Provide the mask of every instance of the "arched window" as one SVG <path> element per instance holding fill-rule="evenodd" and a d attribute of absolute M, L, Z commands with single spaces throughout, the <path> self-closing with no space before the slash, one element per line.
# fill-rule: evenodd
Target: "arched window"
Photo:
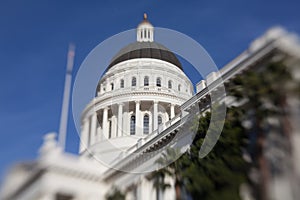
<path fill-rule="evenodd" d="M 161 87 L 161 78 L 158 77 L 156 80 L 156 86 Z"/>
<path fill-rule="evenodd" d="M 144 116 L 143 122 L 144 122 L 143 126 L 144 132 L 143 130 L 144 134 L 149 134 L 149 116 L 150 115 L 146 114 Z"/>
<path fill-rule="evenodd" d="M 172 81 L 170 79 L 168 82 L 168 88 L 171 89 L 172 89 Z"/>
<path fill-rule="evenodd" d="M 124 79 L 121 79 L 120 82 L 120 88 L 124 88 Z"/>
<path fill-rule="evenodd" d="M 114 90 L 114 85 L 115 84 L 111 83 L 111 90 Z"/>
<path fill-rule="evenodd" d="M 133 77 L 132 80 L 132 84 L 130 85 L 135 86 L 136 86 L 136 77 Z"/>
<path fill-rule="evenodd" d="M 158 116 L 158 124 L 159 126 L 162 122 L 162 117 L 160 116 Z"/>
<path fill-rule="evenodd" d="M 181 85 L 179 83 L 178 87 L 178 91 L 182 90 L 181 89 Z"/>
<path fill-rule="evenodd" d="M 130 119 L 130 135 L 135 135 L 135 125 L 136 121 L 135 123 L 136 120 L 134 115 L 132 115 Z"/>
<path fill-rule="evenodd" d="M 150 77 L 146 76 L 144 78 L 144 86 L 149 86 L 149 78 Z"/>

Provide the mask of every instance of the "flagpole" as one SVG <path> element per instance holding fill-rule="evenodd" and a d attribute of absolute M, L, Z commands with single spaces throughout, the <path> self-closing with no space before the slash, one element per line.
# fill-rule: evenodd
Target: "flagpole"
<path fill-rule="evenodd" d="M 71 89 L 72 73 L 73 68 L 74 64 L 75 48 L 76 47 L 72 44 L 70 44 L 69 47 L 67 59 L 67 66 L 65 80 L 64 90 L 62 107 L 61 114 L 60 122 L 59 133 L 58 143 L 62 150 L 66 149 L 65 148 L 66 139 L 67 129 L 69 108 L 70 96 Z"/>

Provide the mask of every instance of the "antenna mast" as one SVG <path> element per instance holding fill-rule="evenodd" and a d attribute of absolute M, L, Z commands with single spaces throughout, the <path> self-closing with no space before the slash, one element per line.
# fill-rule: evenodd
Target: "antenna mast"
<path fill-rule="evenodd" d="M 59 132 L 59 139 L 58 143 L 62 150 L 66 149 L 65 148 L 66 139 L 67 129 L 68 115 L 70 98 L 70 94 L 72 77 L 72 72 L 74 64 L 75 48 L 76 47 L 72 44 L 70 44 L 69 47 L 67 61 L 67 66 L 65 80 L 64 93 L 63 98 L 63 102 L 62 106 L 60 123 Z"/>

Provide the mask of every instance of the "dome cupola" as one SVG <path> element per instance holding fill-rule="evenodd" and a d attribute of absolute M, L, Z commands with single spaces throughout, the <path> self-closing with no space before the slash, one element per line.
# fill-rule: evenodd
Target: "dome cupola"
<path fill-rule="evenodd" d="M 140 42 L 153 42 L 154 38 L 154 29 L 152 25 L 148 20 L 147 18 L 147 14 L 145 12 L 144 14 L 144 18 L 142 22 L 138 25 L 137 30 L 137 41 Z"/>
<path fill-rule="evenodd" d="M 182 66 L 180 62 L 174 53 L 167 48 L 161 44 L 154 41 L 154 28 L 150 22 L 148 21 L 147 14 L 144 14 L 144 18 L 142 22 L 138 26 L 136 31 L 137 37 L 137 41 L 128 45 L 123 48 L 114 56 L 109 65 L 107 69 L 108 70 L 117 64 L 126 61 L 133 59 L 142 58 L 151 58 L 160 60 L 165 61 L 174 65 L 183 71 Z"/>

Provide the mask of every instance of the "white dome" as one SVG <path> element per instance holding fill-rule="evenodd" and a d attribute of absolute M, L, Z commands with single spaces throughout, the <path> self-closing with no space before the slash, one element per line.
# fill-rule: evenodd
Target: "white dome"
<path fill-rule="evenodd" d="M 114 156 L 118 157 L 120 151 L 125 151 L 136 143 L 158 129 L 162 129 L 167 126 L 169 120 L 181 114 L 180 105 L 190 98 L 193 94 L 193 85 L 183 71 L 180 63 L 174 54 L 164 47 L 160 49 L 155 47 L 160 45 L 152 41 L 142 42 L 137 40 L 137 43 L 132 44 L 135 49 L 125 47 L 126 52 L 122 51 L 116 56 L 99 82 L 96 93 L 96 96 L 85 109 L 82 115 L 82 121 L 81 146 L 80 151 L 84 156 L 89 153 L 84 153 L 87 147 L 95 154 L 102 158 L 111 158 L 108 160 L 114 160 Z M 149 22 L 144 20 L 138 27 L 137 34 L 140 28 L 154 28 Z M 144 55 L 145 49 L 150 49 L 148 57 Z M 112 152 L 113 145 L 117 150 Z M 138 40 L 143 38 L 136 38 Z"/>

